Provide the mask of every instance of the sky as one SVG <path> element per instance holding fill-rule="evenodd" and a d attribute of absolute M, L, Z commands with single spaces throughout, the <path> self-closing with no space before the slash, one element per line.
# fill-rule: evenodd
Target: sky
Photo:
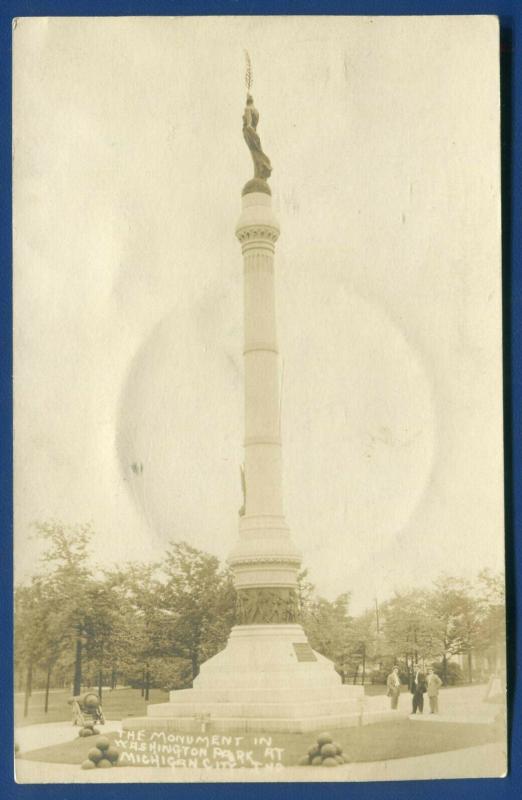
<path fill-rule="evenodd" d="M 273 205 L 282 229 L 275 256 L 277 317 L 282 377 L 282 426 L 286 517 L 316 590 L 330 598 L 349 590 L 355 611 L 404 587 L 424 585 L 442 572 L 471 576 L 484 567 L 503 569 L 503 516 L 500 279 L 498 32 L 494 18 L 168 18 L 20 20 L 14 34 L 15 576 L 23 580 L 37 568 L 40 547 L 31 531 L 34 520 L 92 521 L 94 560 L 107 564 L 160 559 L 169 540 L 185 540 L 225 559 L 237 538 L 243 427 L 242 257 L 233 229 L 240 213 L 241 189 L 253 169 L 240 129 L 244 102 L 244 47 L 251 54 L 261 142 L 272 163 Z"/>

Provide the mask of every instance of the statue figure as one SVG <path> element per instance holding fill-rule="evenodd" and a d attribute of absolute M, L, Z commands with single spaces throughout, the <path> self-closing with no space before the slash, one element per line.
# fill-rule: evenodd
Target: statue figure
<path fill-rule="evenodd" d="M 237 594 L 237 598 L 236 613 L 239 624 L 243 625 L 250 624 L 254 624 L 259 621 L 258 618 L 259 611 L 258 594 L 258 590 L 254 589 L 240 589 Z"/>
<path fill-rule="evenodd" d="M 291 589 L 288 594 L 286 602 L 285 615 L 285 622 L 292 623 L 296 622 L 299 616 L 298 612 L 298 608 L 297 595 L 295 591 Z"/>
<path fill-rule="evenodd" d="M 246 607 L 244 595 L 238 591 L 236 601 L 236 617 L 240 625 L 241 624 L 245 624 L 246 612 Z"/>
<path fill-rule="evenodd" d="M 286 598 L 283 590 L 275 590 L 274 597 L 274 616 L 273 621 L 277 623 L 283 623 L 286 621 L 285 616 L 285 608 Z"/>
<path fill-rule="evenodd" d="M 254 165 L 254 180 L 251 182 L 257 184 L 257 189 L 251 189 L 251 191 L 258 190 L 268 192 L 270 191 L 265 181 L 270 177 L 272 169 L 270 161 L 262 149 L 260 139 L 257 133 L 257 126 L 259 118 L 259 113 L 254 105 L 253 97 L 248 93 L 246 105 L 243 117 L 243 135 L 251 153 Z M 264 183 L 265 188 L 262 187 Z"/>
<path fill-rule="evenodd" d="M 240 467 L 241 483 L 243 499 L 243 503 L 239 511 L 239 516 L 244 516 L 246 511 L 246 482 L 244 466 L 242 464 Z"/>

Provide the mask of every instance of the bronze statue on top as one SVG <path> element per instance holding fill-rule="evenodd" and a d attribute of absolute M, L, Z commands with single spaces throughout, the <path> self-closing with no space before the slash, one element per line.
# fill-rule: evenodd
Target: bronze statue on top
<path fill-rule="evenodd" d="M 243 190 L 243 195 L 252 192 L 258 191 L 271 194 L 267 181 L 271 174 L 272 169 L 270 161 L 267 155 L 263 152 L 259 136 L 257 132 L 257 126 L 259 119 L 259 113 L 255 107 L 253 98 L 249 91 L 252 84 L 252 71 L 250 59 L 248 53 L 245 51 L 247 66 L 246 74 L 245 78 L 247 90 L 247 97 L 246 104 L 243 116 L 243 136 L 251 153 L 254 165 L 254 178 L 247 182 Z"/>

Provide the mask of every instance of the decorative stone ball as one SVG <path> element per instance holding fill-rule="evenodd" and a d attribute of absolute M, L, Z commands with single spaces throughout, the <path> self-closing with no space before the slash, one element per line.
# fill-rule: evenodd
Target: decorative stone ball
<path fill-rule="evenodd" d="M 308 755 L 312 758 L 313 758 L 318 755 L 320 755 L 320 748 L 318 745 L 314 745 L 308 749 Z"/>
<path fill-rule="evenodd" d="M 337 755 L 341 755 L 342 753 L 342 749 L 339 744 L 338 744 L 334 742 L 335 743 L 333 743 L 336 748 L 336 751 Z"/>
<path fill-rule="evenodd" d="M 96 748 L 97 746 L 100 750 L 105 751 L 110 747 L 110 740 L 106 737 L 102 736 L 97 739 L 96 744 Z"/>
<path fill-rule="evenodd" d="M 103 758 L 98 762 L 97 767 L 104 769 L 103 768 L 107 769 L 112 767 L 112 762 L 105 758 Z"/>
<path fill-rule="evenodd" d="M 103 757 L 103 753 L 99 748 L 95 747 L 90 749 L 87 755 L 90 760 L 94 763 L 97 763 Z"/>
<path fill-rule="evenodd" d="M 324 757 L 334 757 L 337 753 L 337 749 L 334 743 L 327 743 L 321 746 L 321 755 Z"/>
<path fill-rule="evenodd" d="M 92 734 L 97 735 L 99 735 L 101 731 L 93 726 L 91 726 Z"/>
<path fill-rule="evenodd" d="M 92 708 L 97 708 L 100 703 L 98 696 L 91 692 L 85 694 L 83 698 L 83 705 Z"/>
<path fill-rule="evenodd" d="M 341 755 L 336 755 L 335 758 L 336 762 L 341 765 L 345 763 L 345 760 L 343 756 Z"/>
<path fill-rule="evenodd" d="M 311 762 L 311 765 L 318 766 L 320 766 L 322 763 L 322 758 L 320 755 L 314 757 Z"/>
<path fill-rule="evenodd" d="M 89 759 L 87 759 L 81 763 L 81 769 L 87 770 L 96 768 L 96 764 L 92 761 Z"/>
<path fill-rule="evenodd" d="M 333 757 L 326 757 L 328 758 L 324 758 L 322 762 L 322 766 L 327 767 L 334 767 L 338 766 L 338 764 L 337 760 Z"/>
<path fill-rule="evenodd" d="M 333 738 L 330 733 L 324 732 L 319 735 L 317 739 L 317 744 L 318 742 L 319 747 L 321 747 L 325 744 L 331 743 L 333 742 Z"/>
<path fill-rule="evenodd" d="M 81 728 L 78 735 L 81 737 L 86 737 L 92 735 L 92 730 L 89 728 Z"/>
<path fill-rule="evenodd" d="M 311 761 L 310 756 L 305 756 L 301 758 L 298 763 L 303 766 L 308 765 L 312 762 Z"/>
<path fill-rule="evenodd" d="M 120 753 L 119 753 L 118 749 L 114 746 L 110 746 L 105 752 L 104 754 L 107 759 L 112 763 L 116 763 L 118 761 Z"/>

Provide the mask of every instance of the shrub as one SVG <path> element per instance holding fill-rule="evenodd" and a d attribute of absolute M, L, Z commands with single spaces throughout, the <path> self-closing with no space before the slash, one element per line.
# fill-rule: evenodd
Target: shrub
<path fill-rule="evenodd" d="M 452 662 L 447 662 L 446 667 L 446 685 L 456 685 L 462 683 L 464 680 L 463 672 L 459 664 Z M 432 664 L 434 671 L 444 682 L 443 667 L 443 661 Z"/>

